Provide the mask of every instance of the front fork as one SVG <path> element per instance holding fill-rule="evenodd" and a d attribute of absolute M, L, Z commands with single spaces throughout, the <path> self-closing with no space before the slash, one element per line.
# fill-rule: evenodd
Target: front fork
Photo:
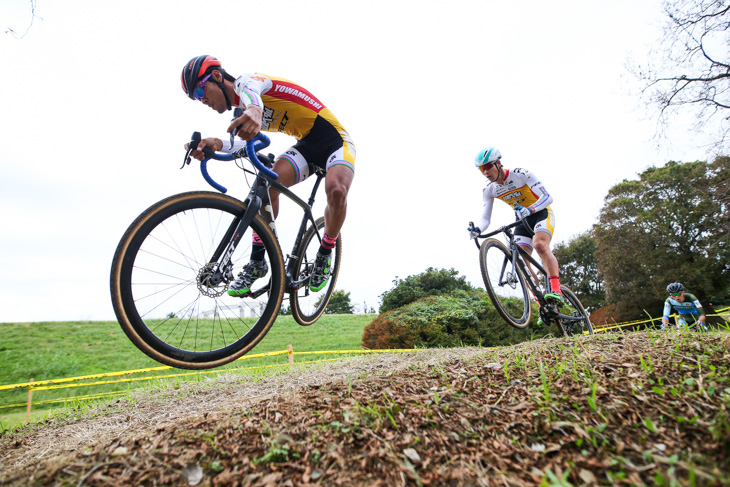
<path fill-rule="evenodd" d="M 241 239 L 258 213 L 276 236 L 276 227 L 273 214 L 273 209 L 268 192 L 268 184 L 260 184 L 258 179 L 252 187 L 246 201 L 246 209 L 241 217 L 235 218 L 232 222 L 211 258 L 206 266 L 208 269 L 204 276 L 199 278 L 199 283 L 209 287 L 219 286 L 222 282 L 228 283 L 233 280 L 232 257 Z"/>

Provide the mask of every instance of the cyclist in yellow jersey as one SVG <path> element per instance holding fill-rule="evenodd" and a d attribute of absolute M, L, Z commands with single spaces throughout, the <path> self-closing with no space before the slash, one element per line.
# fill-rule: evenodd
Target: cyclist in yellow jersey
<path fill-rule="evenodd" d="M 233 152 L 240 149 L 260 131 L 281 132 L 295 137 L 298 141 L 275 160 L 273 169 L 278 175 L 278 182 L 288 187 L 303 181 L 313 172 L 315 165 L 325 171 L 325 190 L 327 198 L 324 234 L 310 282 L 310 290 L 319 291 L 326 285 L 330 276 L 331 254 L 346 216 L 347 197 L 354 175 L 355 147 L 349 135 L 331 111 L 317 98 L 306 89 L 289 80 L 257 73 L 245 75 L 235 78 L 226 72 L 215 57 L 205 55 L 192 58 L 184 67 L 181 77 L 183 89 L 190 98 L 199 101 L 222 114 L 235 106 L 234 118 L 226 131 L 242 139 L 233 143 L 212 137 L 203 139 L 191 155 L 201 161 L 204 157 L 202 149 L 207 147 L 217 151 Z M 242 297 L 249 293 L 252 282 L 266 274 L 268 267 L 264 259 L 264 248 L 255 234 L 251 259 L 229 288 L 228 294 Z M 270 193 L 275 218 L 279 209 L 279 193 L 272 189 Z"/>
<path fill-rule="evenodd" d="M 475 164 L 490 182 L 483 191 L 484 208 L 477 227 L 470 226 L 468 230 L 471 238 L 475 238 L 488 228 L 491 218 L 492 207 L 494 199 L 499 199 L 512 206 L 518 219 L 524 218 L 534 231 L 534 237 L 523 224 L 516 227 L 514 232 L 516 243 L 531 253 L 534 246 L 548 273 L 549 288 L 545 297 L 562 302 L 559 278 L 559 263 L 550 249 L 550 244 L 555 223 L 555 217 L 550 205 L 553 200 L 540 181 L 529 171 L 519 168 L 512 170 L 502 168 L 500 151 L 493 147 L 488 147 L 477 154 Z"/>

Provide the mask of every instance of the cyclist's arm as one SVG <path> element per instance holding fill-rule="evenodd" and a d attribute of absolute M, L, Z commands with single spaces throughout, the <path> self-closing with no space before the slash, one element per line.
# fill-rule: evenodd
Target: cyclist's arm
<path fill-rule="evenodd" d="M 482 214 L 478 222 L 477 226 L 483 233 L 489 227 L 491 219 L 491 215 L 493 206 L 494 198 L 488 195 L 485 188 L 483 198 L 484 205 Z"/>
<path fill-rule="evenodd" d="M 669 322 L 669 318 L 671 311 L 672 307 L 670 301 L 669 303 L 669 299 L 668 299 L 666 300 L 665 300 L 663 312 L 662 321 L 663 325 L 667 325 Z"/>
<path fill-rule="evenodd" d="M 271 80 L 263 75 L 255 74 L 248 74 L 238 78 L 234 83 L 234 92 L 238 96 L 239 100 L 238 106 L 244 109 L 244 113 L 232 121 L 227 131 L 229 133 L 236 131 L 238 136 L 244 140 L 250 140 L 260 131 L 263 117 L 263 109 L 264 105 L 261 95 L 267 92 L 273 85 Z"/>
<path fill-rule="evenodd" d="M 535 175 L 528 171 L 521 169 L 520 171 L 524 172 L 527 177 L 526 183 L 537 199 L 530 207 L 533 211 L 535 213 L 548 207 L 553 202 L 553 198 L 547 191 L 542 183 Z"/>

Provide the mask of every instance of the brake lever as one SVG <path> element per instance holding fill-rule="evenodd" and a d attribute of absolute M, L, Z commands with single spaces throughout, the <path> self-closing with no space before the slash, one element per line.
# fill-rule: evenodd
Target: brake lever
<path fill-rule="evenodd" d="M 179 168 L 182 169 L 186 166 L 184 165 L 189 165 L 191 161 L 190 155 L 192 151 L 191 149 L 188 149 L 184 158 L 184 160 L 182 166 Z"/>
<path fill-rule="evenodd" d="M 183 163 L 180 169 L 184 169 L 185 165 L 189 165 L 191 161 L 190 159 L 190 155 L 192 151 L 197 149 L 197 147 L 201 140 L 201 133 L 196 131 L 192 134 L 191 139 L 188 145 L 188 149 L 185 156 Z"/>

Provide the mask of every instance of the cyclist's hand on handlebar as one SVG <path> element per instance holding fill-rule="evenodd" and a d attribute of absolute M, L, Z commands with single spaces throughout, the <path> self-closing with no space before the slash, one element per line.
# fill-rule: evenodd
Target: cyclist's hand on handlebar
<path fill-rule="evenodd" d="M 533 214 L 534 210 L 530 207 L 523 207 L 519 205 L 515 207 L 515 211 L 516 215 L 519 219 L 523 219 Z"/>
<path fill-rule="evenodd" d="M 228 133 L 233 133 L 242 139 L 247 141 L 250 140 L 257 135 L 261 128 L 262 116 L 262 110 L 260 107 L 253 105 L 249 105 L 240 117 L 238 117 L 233 120 L 227 130 Z"/>
<path fill-rule="evenodd" d="M 474 227 L 473 222 L 469 222 L 471 223 L 467 229 L 469 233 L 470 239 L 474 239 L 478 237 L 481 233 L 481 231 L 478 227 Z"/>
<path fill-rule="evenodd" d="M 222 150 L 223 146 L 222 140 L 217 138 L 212 137 L 202 139 L 199 143 L 196 150 L 191 152 L 190 155 L 201 162 L 205 157 L 202 149 L 207 148 L 218 151 Z M 189 143 L 185 143 L 185 149 L 189 151 Z"/>

